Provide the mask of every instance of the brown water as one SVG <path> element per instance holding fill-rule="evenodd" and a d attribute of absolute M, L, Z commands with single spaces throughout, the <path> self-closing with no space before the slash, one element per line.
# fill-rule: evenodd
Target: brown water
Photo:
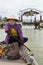
<path fill-rule="evenodd" d="M 26 38 L 27 36 L 29 40 L 25 43 L 32 51 L 33 54 L 34 52 L 34 55 L 39 65 L 43 65 L 43 29 L 38 30 L 40 29 L 34 29 L 34 27 L 25 27 L 27 26 L 23 27 L 23 34 Z M 0 41 L 4 40 L 6 35 L 4 31 L 4 29 L 0 29 Z"/>

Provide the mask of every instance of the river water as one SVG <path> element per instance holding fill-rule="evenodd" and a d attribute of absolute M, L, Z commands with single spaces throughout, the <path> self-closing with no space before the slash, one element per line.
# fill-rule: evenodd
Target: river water
<path fill-rule="evenodd" d="M 23 33 L 24 37 L 28 37 L 29 40 L 25 43 L 31 50 L 34 55 L 34 56 L 37 61 L 39 65 L 43 65 L 43 29 L 34 29 L 34 27 L 33 26 L 29 27 L 31 26 L 23 26 L 22 29 L 23 29 Z M 0 29 L 0 41 L 3 41 L 4 40 L 6 35 L 4 31 L 4 29 Z"/>

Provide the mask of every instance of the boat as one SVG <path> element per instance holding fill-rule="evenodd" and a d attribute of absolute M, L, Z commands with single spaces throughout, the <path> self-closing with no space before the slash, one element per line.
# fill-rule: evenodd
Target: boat
<path fill-rule="evenodd" d="M 0 65 L 27 65 L 25 61 L 24 63 L 24 60 L 20 59 L 22 58 L 15 60 L 9 60 L 5 58 L 0 58 Z M 34 56 L 29 48 L 25 45 L 24 46 L 29 55 L 33 60 L 33 61 L 32 65 L 38 65 L 38 64 L 35 58 L 34 57 Z M 2 41 L 0 45 L 4 45 L 2 43 Z M 3 62 L 3 63 L 2 64 L 2 62 Z"/>

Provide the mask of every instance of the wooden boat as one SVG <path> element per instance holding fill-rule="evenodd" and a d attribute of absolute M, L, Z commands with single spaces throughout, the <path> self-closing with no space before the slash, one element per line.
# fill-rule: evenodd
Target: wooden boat
<path fill-rule="evenodd" d="M 14 60 L 2 59 L 4 58 L 0 59 L 0 65 L 28 65 L 23 61 L 25 60 L 20 59 L 22 58 L 15 60 Z M 26 46 L 25 45 L 23 46 L 27 49 L 26 50 L 31 58 L 33 59 L 33 61 L 32 65 L 38 65 L 38 64 L 34 57 L 32 53 L 30 55 L 31 50 Z"/>

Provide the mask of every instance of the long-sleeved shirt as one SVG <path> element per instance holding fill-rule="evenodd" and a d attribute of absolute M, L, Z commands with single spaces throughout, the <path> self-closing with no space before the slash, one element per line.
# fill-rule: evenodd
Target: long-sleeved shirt
<path fill-rule="evenodd" d="M 10 32 L 12 28 L 16 30 L 18 34 L 21 41 L 23 41 L 23 37 L 22 30 L 19 24 L 10 25 L 9 22 L 5 27 L 5 31 L 7 34 L 5 40 L 6 43 L 10 42 L 9 41 L 10 36 Z"/>

